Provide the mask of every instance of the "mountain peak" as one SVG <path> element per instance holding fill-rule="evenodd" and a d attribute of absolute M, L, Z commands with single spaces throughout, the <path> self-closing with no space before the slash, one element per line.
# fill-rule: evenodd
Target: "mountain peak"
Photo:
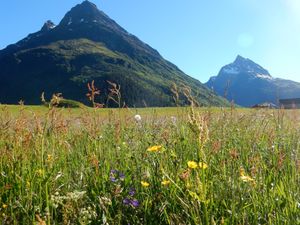
<path fill-rule="evenodd" d="M 235 63 L 239 63 L 247 61 L 248 61 L 250 60 L 239 55 L 238 54 L 234 62 Z"/>
<path fill-rule="evenodd" d="M 233 63 L 230 64 L 223 67 L 221 71 L 226 73 L 230 73 L 233 71 L 237 74 L 248 74 L 257 76 L 258 75 L 262 75 L 265 77 L 270 77 L 271 79 L 271 76 L 268 71 L 253 61 L 247 58 L 241 57 L 243 56 L 238 55 Z"/>
<path fill-rule="evenodd" d="M 49 20 L 47 21 L 46 21 L 41 29 L 42 32 L 51 30 L 51 29 L 55 28 L 56 25 L 50 20 Z"/>
<path fill-rule="evenodd" d="M 101 18 L 106 17 L 107 17 L 103 12 L 99 10 L 95 4 L 87 0 L 86 0 L 79 4 L 78 4 L 74 7 L 68 12 L 60 23 L 60 25 L 66 25 L 68 26 L 80 23 L 93 23 L 98 22 Z"/>
<path fill-rule="evenodd" d="M 81 7 L 95 9 L 96 8 L 97 10 L 97 6 L 93 3 L 87 0 L 84 1 L 80 4 L 76 6 Z"/>

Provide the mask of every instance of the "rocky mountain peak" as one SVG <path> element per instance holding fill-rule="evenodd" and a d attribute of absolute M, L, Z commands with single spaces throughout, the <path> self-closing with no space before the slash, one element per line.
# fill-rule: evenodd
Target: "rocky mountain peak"
<path fill-rule="evenodd" d="M 76 5 L 73 9 L 81 10 L 83 12 L 87 12 L 94 13 L 98 11 L 99 11 L 96 5 L 93 3 L 87 0 L 84 1 L 80 4 Z"/>
<path fill-rule="evenodd" d="M 258 77 L 259 78 L 272 78 L 269 72 L 265 69 L 256 63 L 251 60 L 247 58 L 241 57 L 243 56 L 238 55 L 233 63 L 229 64 L 225 66 L 221 69 L 220 74 L 240 74 Z"/>
<path fill-rule="evenodd" d="M 238 64 L 245 63 L 250 61 L 252 61 L 239 55 L 238 54 L 234 62 L 236 64 Z"/>
<path fill-rule="evenodd" d="M 42 32 L 51 30 L 51 29 L 55 28 L 56 25 L 50 20 L 49 20 L 47 21 L 46 21 L 41 29 Z"/>
<path fill-rule="evenodd" d="M 103 19 L 107 17 L 103 12 L 98 9 L 96 5 L 86 0 L 72 8 L 65 16 L 61 22 L 60 25 L 66 25 L 68 26 L 81 23 L 96 23 Z"/>

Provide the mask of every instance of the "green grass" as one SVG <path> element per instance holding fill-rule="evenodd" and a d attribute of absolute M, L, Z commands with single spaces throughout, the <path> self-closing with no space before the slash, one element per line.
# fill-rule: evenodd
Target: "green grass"
<path fill-rule="evenodd" d="M 204 224 L 300 224 L 300 206 L 299 111 L 230 109 L 208 108 L 195 109 L 189 108 L 104 109 L 49 109 L 45 107 L 29 106 L 0 106 L 0 224 Z M 207 168 L 188 168 L 188 161 L 207 163 Z M 162 146 L 158 151 L 148 152 L 150 146 Z M 142 121 L 134 121 L 135 114 L 141 114 Z M 148 182 L 148 187 L 142 186 L 141 181 Z M 163 185 L 161 181 L 167 181 L 168 185 Z M 243 168 L 245 175 L 240 174 Z"/>

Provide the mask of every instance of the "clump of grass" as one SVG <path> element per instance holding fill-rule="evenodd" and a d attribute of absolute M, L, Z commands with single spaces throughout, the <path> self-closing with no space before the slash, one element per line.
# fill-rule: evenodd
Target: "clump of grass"
<path fill-rule="evenodd" d="M 41 98 L 41 100 L 44 106 L 51 108 L 55 107 L 60 108 L 85 108 L 85 105 L 77 101 L 63 98 L 62 95 L 62 93 L 56 93 L 52 95 L 52 97 L 49 102 L 46 101 L 44 95 L 44 93 L 42 93 Z M 24 102 L 20 102 L 19 104 L 24 106 Z"/>
<path fill-rule="evenodd" d="M 30 107 L 19 106 L 19 111 L 12 113 L 8 107 L 0 106 L 0 224 L 7 224 L 300 224 L 300 200 L 299 119 L 294 111 L 227 109 L 190 108 L 166 109 L 161 113 L 156 109 L 148 109 L 136 121 L 133 113 L 127 109 L 107 110 L 104 118 L 103 112 L 83 109 L 79 112 L 71 109 L 67 112 L 62 109 L 53 107 L 37 113 Z"/>

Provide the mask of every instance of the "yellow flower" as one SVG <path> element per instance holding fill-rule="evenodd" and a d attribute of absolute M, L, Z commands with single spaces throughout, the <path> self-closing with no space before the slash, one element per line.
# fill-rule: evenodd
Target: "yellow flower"
<path fill-rule="evenodd" d="M 203 162 L 199 162 L 199 168 L 204 169 L 205 169 L 209 166 L 207 164 Z"/>
<path fill-rule="evenodd" d="M 164 180 L 160 183 L 164 186 L 168 186 L 170 183 L 170 181 L 168 180 Z"/>
<path fill-rule="evenodd" d="M 244 182 L 255 182 L 255 180 L 249 176 L 248 176 L 245 174 L 245 170 L 242 168 L 240 168 L 240 179 Z"/>
<path fill-rule="evenodd" d="M 9 206 L 7 204 L 3 204 L 2 207 L 4 209 L 5 209 Z"/>
<path fill-rule="evenodd" d="M 245 175 L 245 171 L 241 166 L 239 173 L 240 171 L 240 176 L 244 176 Z"/>
<path fill-rule="evenodd" d="M 188 161 L 188 163 L 187 163 L 189 168 L 194 169 L 198 167 L 198 164 L 194 161 Z"/>
<path fill-rule="evenodd" d="M 255 180 L 249 176 L 247 176 L 243 175 L 245 176 L 240 176 L 240 179 L 245 182 L 254 182 Z"/>
<path fill-rule="evenodd" d="M 149 183 L 145 181 L 141 181 L 141 185 L 144 187 L 148 187 L 150 184 Z"/>
<path fill-rule="evenodd" d="M 151 152 L 155 152 L 159 151 L 162 147 L 161 145 L 156 145 L 158 146 L 153 146 L 148 148 L 147 151 Z"/>
<path fill-rule="evenodd" d="M 47 157 L 47 162 L 51 162 L 53 158 L 51 154 L 48 154 Z"/>
<path fill-rule="evenodd" d="M 26 187 L 29 188 L 30 188 L 31 184 L 29 180 L 27 180 L 26 183 Z"/>
<path fill-rule="evenodd" d="M 39 176 L 43 176 L 44 172 L 44 170 L 43 169 L 39 169 L 36 171 Z"/>

